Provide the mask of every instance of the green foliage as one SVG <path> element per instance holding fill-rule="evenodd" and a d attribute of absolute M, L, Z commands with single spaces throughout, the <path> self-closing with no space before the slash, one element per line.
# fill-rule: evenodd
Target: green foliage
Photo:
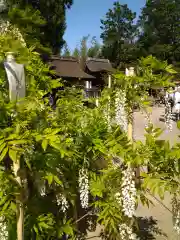
<path fill-rule="evenodd" d="M 41 98 L 53 88 L 63 85 L 57 81 L 51 79 L 49 74 L 54 74 L 49 69 L 41 60 L 38 54 L 31 49 L 21 46 L 20 41 L 17 49 L 12 45 L 11 51 L 15 50 L 19 56 L 18 61 L 22 63 L 22 59 L 25 59 L 27 98 L 20 100 L 20 104 L 8 103 L 8 95 L 0 99 L 0 106 L 2 110 L 0 121 L 0 179 L 6 179 L 6 181 L 1 181 L 1 209 L 0 214 L 5 218 L 5 222 L 15 222 L 16 200 L 20 201 L 24 208 L 25 212 L 25 239 L 60 239 L 64 234 L 79 237 L 84 236 L 76 221 L 84 215 L 83 209 L 79 205 L 78 171 L 83 167 L 87 167 L 90 177 L 91 182 L 91 176 L 99 174 L 101 168 L 106 168 L 115 155 L 126 156 L 124 161 L 128 161 L 129 158 L 126 150 L 130 151 L 131 146 L 127 147 L 129 143 L 126 137 L 116 126 L 109 132 L 108 125 L 104 116 L 104 106 L 102 100 L 102 105 L 98 108 L 90 109 L 84 106 L 82 93 L 72 88 L 66 88 L 63 93 L 59 92 L 59 97 L 55 111 L 50 108 Z M 111 186 L 108 180 L 104 193 L 99 187 L 99 194 L 103 197 L 100 201 L 104 202 L 98 215 L 100 221 L 106 228 L 107 235 L 112 230 L 111 236 L 114 236 L 118 234 L 116 225 L 119 218 L 117 214 L 113 216 L 114 211 L 118 207 L 112 196 L 112 191 L 107 194 L 107 190 Z M 13 163 L 19 160 L 21 167 L 18 174 L 22 181 L 22 188 L 17 182 L 13 170 Z M 61 210 L 61 200 L 59 205 L 57 199 L 59 195 L 63 195 L 67 200 L 69 207 L 66 214 Z M 13 235 L 12 239 L 16 239 L 14 227 L 11 223 L 9 230 L 9 235 Z M 113 209 L 103 217 L 103 212 L 107 207 L 110 203 Z M 93 183 L 91 190 L 90 199 L 94 199 L 96 192 Z M 4 87 L 3 92 L 6 88 L 6 79 L 5 74 L 1 76 Z M 110 173 L 102 172 L 102 181 L 106 180 L 105 176 Z M 5 53 L 2 47 L 2 62 L 4 59 Z M 1 36 L 1 42 L 5 41 L 7 37 Z M 111 180 L 117 183 L 116 177 L 112 177 Z M 91 205 L 87 211 L 91 211 L 92 207 Z M 112 176 L 117 173 L 112 171 Z M 98 201 L 94 201 L 98 205 Z M 92 208 L 96 209 L 96 205 Z"/>
<path fill-rule="evenodd" d="M 170 86 L 171 75 L 175 73 L 173 68 L 165 62 L 161 62 L 151 56 L 140 60 L 137 69 L 137 75 L 133 77 L 127 77 L 121 74 L 116 74 L 113 89 L 105 89 L 100 100 L 100 107 L 91 109 L 84 106 L 82 92 L 73 88 L 66 88 L 63 92 L 59 90 L 56 110 L 52 110 L 48 105 L 46 100 L 42 100 L 43 96 L 52 89 L 63 85 L 59 80 L 52 80 L 50 76 L 54 73 L 41 60 L 39 55 L 33 49 L 24 47 L 18 42 L 14 45 L 12 36 L 0 36 L 2 61 L 4 60 L 7 47 L 4 43 L 9 39 L 11 51 L 16 51 L 18 62 L 25 63 L 27 92 L 26 98 L 19 101 L 20 104 L 9 103 L 7 91 L 6 79 L 2 64 L 0 68 L 0 77 L 2 84 L 0 98 L 0 106 L 1 110 L 0 125 L 0 216 L 4 217 L 4 222 L 8 224 L 9 232 L 12 240 L 16 238 L 15 232 L 16 204 L 17 199 L 23 205 L 25 213 L 25 239 L 60 239 L 66 234 L 73 239 L 80 238 L 84 239 L 86 235 L 81 228 L 83 218 L 88 225 L 90 217 L 88 214 L 94 214 L 97 219 L 95 224 L 100 223 L 103 227 L 103 233 L 107 239 L 120 239 L 119 224 L 126 222 L 131 227 L 134 223 L 134 219 L 127 218 L 122 210 L 122 205 L 116 198 L 116 193 L 121 193 L 122 170 L 129 166 L 133 168 L 146 164 L 150 165 L 150 172 L 148 176 L 144 176 L 144 185 L 137 187 L 137 202 L 139 198 L 144 204 L 150 204 L 145 193 L 147 188 L 163 197 L 165 191 L 172 193 L 179 191 L 179 145 L 172 147 L 166 142 L 157 140 L 162 131 L 151 126 L 147 129 L 146 141 L 144 144 L 139 141 L 131 143 L 119 127 L 112 124 L 110 128 L 103 112 L 111 95 L 112 100 L 116 91 L 119 87 L 126 92 L 127 97 L 126 101 L 127 109 L 131 109 L 136 102 L 144 104 L 146 97 L 146 90 L 153 86 Z M 89 187 L 89 209 L 83 210 L 79 201 L 80 195 L 78 181 L 79 170 L 83 168 L 88 169 Z M 20 160 L 20 168 L 18 175 L 22 181 L 22 186 L 17 182 L 13 169 L 13 163 Z M 68 206 L 65 213 L 62 207 L 62 196 L 66 199 Z M 118 166 L 114 166 L 113 161 L 118 160 Z"/>
<path fill-rule="evenodd" d="M 142 174 L 144 179 L 143 186 L 145 189 L 149 189 L 151 193 L 156 194 L 160 196 L 160 198 L 164 198 L 165 193 L 167 192 L 173 195 L 175 193 L 179 195 L 179 190 L 180 163 L 179 158 L 180 154 L 179 143 L 171 147 L 169 142 L 164 140 L 158 140 L 158 137 L 161 135 L 162 131 L 161 129 L 154 129 L 152 126 L 147 129 L 146 141 L 145 144 L 148 149 L 149 153 L 148 162 L 149 170 L 148 174 Z"/>

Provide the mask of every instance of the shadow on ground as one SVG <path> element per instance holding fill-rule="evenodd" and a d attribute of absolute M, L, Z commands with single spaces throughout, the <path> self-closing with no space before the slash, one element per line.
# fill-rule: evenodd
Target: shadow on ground
<path fill-rule="evenodd" d="M 153 240 L 157 238 L 157 236 L 161 236 L 165 237 L 166 240 L 167 236 L 164 232 L 163 234 L 162 230 L 157 226 L 157 220 L 156 220 L 152 217 L 145 218 L 141 217 L 137 217 L 138 230 L 136 234 L 137 234 L 139 240 Z"/>

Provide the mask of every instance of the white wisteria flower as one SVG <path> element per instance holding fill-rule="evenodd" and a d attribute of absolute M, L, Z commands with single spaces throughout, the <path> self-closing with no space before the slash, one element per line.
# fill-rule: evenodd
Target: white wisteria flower
<path fill-rule="evenodd" d="M 121 205 L 122 205 L 122 197 L 120 193 L 118 191 L 115 195 L 115 198 L 118 204 Z"/>
<path fill-rule="evenodd" d="M 173 124 L 171 110 L 171 105 L 169 101 L 167 100 L 169 99 L 165 99 L 166 103 L 165 104 L 165 123 L 167 127 L 167 129 L 171 132 L 173 128 Z"/>
<path fill-rule="evenodd" d="M 117 124 L 126 132 L 128 127 L 128 124 L 126 111 L 125 106 L 126 100 L 126 96 L 125 91 L 119 90 L 116 92 L 115 103 L 116 112 L 115 119 Z"/>
<path fill-rule="evenodd" d="M 42 186 L 40 189 L 40 194 L 42 197 L 46 196 L 46 190 L 45 186 Z"/>
<path fill-rule="evenodd" d="M 135 210 L 136 200 L 136 190 L 134 178 L 135 174 L 131 167 L 128 167 L 127 169 L 123 171 L 122 183 L 121 187 L 122 193 L 122 206 L 124 214 L 130 218 L 132 218 L 134 214 Z"/>
<path fill-rule="evenodd" d="M 0 232 L 0 240 L 8 240 L 8 232 L 6 223 L 3 221 L 3 217 L 0 217 L 0 227 L 1 231 Z"/>
<path fill-rule="evenodd" d="M 120 236 L 122 240 L 136 240 L 137 238 L 136 234 L 134 234 L 131 227 L 130 227 L 125 223 L 119 225 L 119 230 Z"/>
<path fill-rule="evenodd" d="M 145 128 L 149 128 L 148 127 L 151 123 L 151 114 L 148 112 L 146 112 L 145 117 L 146 120 L 145 124 Z"/>
<path fill-rule="evenodd" d="M 57 201 L 57 205 L 60 206 L 61 206 L 61 210 L 64 212 L 66 212 L 66 211 L 69 207 L 68 201 L 67 201 L 66 197 L 62 194 L 58 194 L 56 197 Z"/>
<path fill-rule="evenodd" d="M 80 199 L 82 208 L 88 208 L 89 198 L 89 187 L 88 170 L 83 168 L 79 170 L 79 180 L 78 178 L 79 187 Z"/>
<path fill-rule="evenodd" d="M 180 235 L 180 201 L 177 197 L 177 196 L 174 195 L 172 201 L 173 218 L 174 226 L 174 230 L 178 233 L 176 234 Z"/>
<path fill-rule="evenodd" d="M 16 38 L 21 42 L 22 46 L 26 47 L 26 43 L 21 33 L 18 28 L 12 25 L 12 23 L 11 25 L 9 21 L 2 21 L 1 19 L 0 24 L 0 35 L 3 35 L 10 34 L 14 36 Z"/>
<path fill-rule="evenodd" d="M 180 210 L 178 210 L 177 213 L 176 220 L 175 221 L 174 228 L 179 236 L 180 234 Z"/>

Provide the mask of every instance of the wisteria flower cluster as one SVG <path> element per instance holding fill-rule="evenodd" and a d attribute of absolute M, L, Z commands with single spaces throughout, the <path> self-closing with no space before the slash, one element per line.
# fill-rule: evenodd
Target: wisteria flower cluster
<path fill-rule="evenodd" d="M 122 240 L 136 240 L 137 238 L 136 234 L 134 234 L 131 227 L 124 223 L 119 225 L 119 230 L 120 236 Z"/>
<path fill-rule="evenodd" d="M 21 33 L 18 28 L 17 28 L 10 24 L 10 22 L 8 21 L 4 22 L 6 21 L 0 21 L 0 34 L 2 35 L 6 34 L 10 34 L 12 35 L 20 41 L 25 48 L 26 46 L 26 44 L 24 39 Z"/>
<path fill-rule="evenodd" d="M 128 167 L 127 169 L 123 171 L 122 183 L 121 187 L 122 191 L 122 205 L 124 214 L 130 218 L 132 218 L 134 214 L 135 210 L 136 200 L 136 190 L 134 178 L 135 174 L 132 169 L 133 168 Z"/>
<path fill-rule="evenodd" d="M 89 197 L 89 187 L 88 170 L 83 168 L 79 170 L 79 177 L 78 181 L 79 185 L 80 199 L 82 208 L 86 209 L 87 207 L 88 209 Z"/>
<path fill-rule="evenodd" d="M 171 131 L 172 131 L 173 126 L 172 125 L 172 118 L 171 109 L 171 105 L 169 101 L 167 100 L 169 99 L 166 99 L 165 108 L 165 123 L 167 127 L 168 130 Z"/>
<path fill-rule="evenodd" d="M 118 204 L 121 205 L 122 203 L 122 197 L 120 193 L 118 191 L 115 195 L 115 198 Z"/>
<path fill-rule="evenodd" d="M 3 220 L 2 216 L 1 218 L 0 216 L 0 230 L 1 228 L 0 235 L 0 239 L 3 240 L 7 240 L 8 238 L 8 233 L 7 226 Z"/>
<path fill-rule="evenodd" d="M 145 128 L 149 128 L 148 127 L 151 123 L 150 113 L 148 111 L 145 116 L 146 121 L 145 124 Z"/>
<path fill-rule="evenodd" d="M 69 207 L 68 201 L 67 201 L 66 197 L 62 194 L 58 194 L 56 197 L 57 201 L 57 205 L 60 206 L 61 206 L 61 208 L 62 212 L 66 212 L 66 211 Z"/>
<path fill-rule="evenodd" d="M 175 195 L 172 200 L 173 217 L 174 223 L 174 228 L 178 235 L 180 235 L 180 199 L 179 201 Z"/>
<path fill-rule="evenodd" d="M 117 124 L 125 131 L 127 131 L 128 122 L 127 121 L 127 116 L 125 106 L 126 100 L 126 96 L 125 91 L 119 90 L 116 94 L 115 102 L 116 114 L 115 119 Z"/>
<path fill-rule="evenodd" d="M 43 198 L 46 194 L 46 190 L 45 186 L 42 186 L 40 189 L 40 194 Z"/>

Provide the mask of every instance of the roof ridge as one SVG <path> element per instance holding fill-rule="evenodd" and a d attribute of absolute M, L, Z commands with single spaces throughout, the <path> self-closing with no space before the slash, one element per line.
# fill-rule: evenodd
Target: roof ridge
<path fill-rule="evenodd" d="M 57 56 L 51 56 L 51 58 L 49 59 L 53 60 L 57 60 L 70 61 L 77 61 L 78 63 L 78 59 L 75 57 L 71 57 Z"/>
<path fill-rule="evenodd" d="M 102 62 L 109 63 L 111 62 L 107 59 L 95 58 L 88 57 L 86 61 L 91 61 Z"/>

